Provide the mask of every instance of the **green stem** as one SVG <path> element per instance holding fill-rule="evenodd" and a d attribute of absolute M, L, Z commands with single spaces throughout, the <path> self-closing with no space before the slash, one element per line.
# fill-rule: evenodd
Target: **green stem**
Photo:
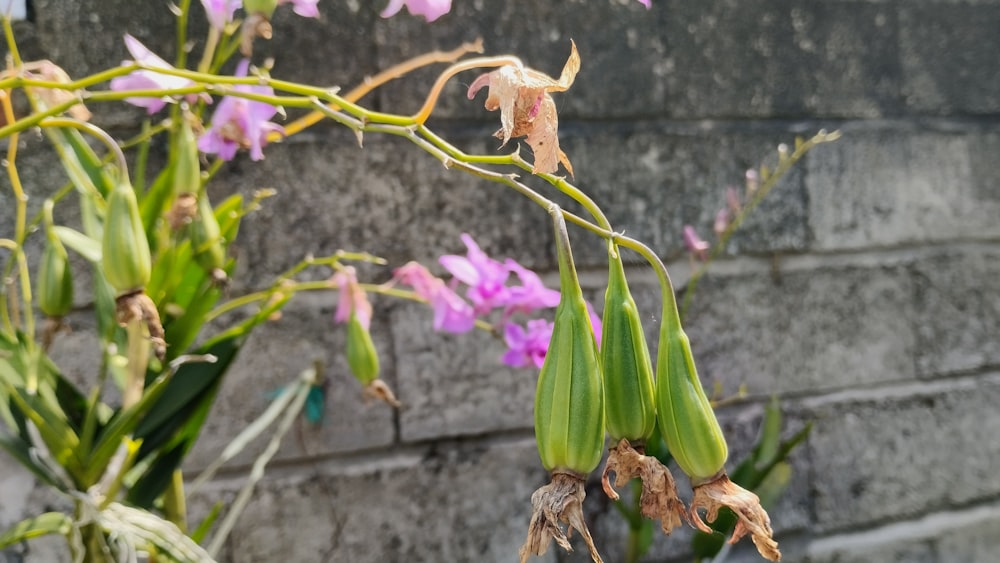
<path fill-rule="evenodd" d="M 188 51 L 187 46 L 187 29 L 191 0 L 181 0 L 177 6 L 176 39 L 177 52 L 175 59 L 175 66 L 179 68 L 186 68 Z"/>

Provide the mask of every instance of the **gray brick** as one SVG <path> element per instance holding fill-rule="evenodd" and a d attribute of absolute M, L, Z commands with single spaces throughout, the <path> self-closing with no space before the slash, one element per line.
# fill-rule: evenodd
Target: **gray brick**
<path fill-rule="evenodd" d="M 202 468 L 215 459 L 236 435 L 263 413 L 270 401 L 270 395 L 296 378 L 298 374 L 318 360 L 322 362 L 328 381 L 325 418 L 319 425 L 310 424 L 303 418 L 297 422 L 298 428 L 285 437 L 278 459 L 287 459 L 326 455 L 331 453 L 372 449 L 386 446 L 395 441 L 394 412 L 385 403 L 365 404 L 362 400 L 360 386 L 350 373 L 346 362 L 344 328 L 334 326 L 335 293 L 325 296 L 300 296 L 286 308 L 280 320 L 260 326 L 249 340 L 228 373 L 196 446 L 185 461 L 190 468 Z M 383 315 L 373 316 L 373 338 L 380 357 L 383 376 L 391 387 L 395 386 L 393 378 L 394 361 Z M 231 465 L 249 465 L 264 449 L 272 433 L 265 433 L 232 461 Z"/>
<path fill-rule="evenodd" d="M 753 395 L 796 392 L 810 392 L 912 378 L 916 339 L 913 327 L 912 292 L 907 274 L 902 268 L 863 268 L 857 267 L 785 272 L 776 280 L 760 273 L 727 277 L 709 275 L 698 284 L 686 324 L 701 378 L 707 387 L 717 381 L 730 391 L 745 383 Z M 640 309 L 659 316 L 659 288 L 641 288 Z M 650 332 L 650 344 L 655 344 L 657 333 Z M 639 288 L 632 287 L 639 300 Z"/>
<path fill-rule="evenodd" d="M 310 252 L 319 257 L 341 249 L 366 251 L 385 257 L 393 267 L 414 259 L 433 266 L 444 248 L 451 252 L 465 252 L 458 235 L 468 231 L 489 253 L 513 257 L 527 267 L 549 262 L 550 248 L 546 241 L 551 240 L 551 226 L 545 211 L 505 188 L 458 171 L 445 169 L 439 162 L 408 142 L 376 136 L 366 137 L 366 149 L 359 149 L 352 134 L 337 130 L 321 141 L 313 139 L 267 147 L 267 158 L 259 164 L 241 160 L 234 162 L 211 188 L 247 193 L 261 187 L 275 187 L 280 195 L 265 201 L 261 210 L 245 219 L 235 246 L 242 260 L 253 267 L 236 280 L 252 288 L 269 282 L 271 276 L 295 264 Z"/>
<path fill-rule="evenodd" d="M 810 222 L 817 250 L 854 249 L 869 246 L 887 246 L 941 241 L 950 239 L 995 237 L 999 232 L 995 218 L 1000 211 L 1000 202 L 993 188 L 985 188 L 985 181 L 973 181 L 970 148 L 978 138 L 959 134 L 890 130 L 865 132 L 847 130 L 843 139 L 808 159 L 807 180 Z M 976 162 L 976 170 L 982 170 L 990 160 Z M 977 150 L 976 159 L 989 158 Z"/>
<path fill-rule="evenodd" d="M 993 4 L 925 3 L 907 3 L 899 8 L 900 46 L 903 75 L 902 93 L 907 106 L 917 113 L 966 115 L 995 113 L 1000 107 L 995 93 L 1000 87 L 1000 78 L 994 73 L 982 71 L 990 66 L 1000 43 L 995 31 L 1000 24 L 1000 6 Z"/>
<path fill-rule="evenodd" d="M 935 555 L 932 545 L 928 542 L 891 543 L 887 545 L 875 546 L 865 546 L 859 549 L 853 549 L 849 546 L 836 550 L 820 554 L 811 554 L 804 560 L 810 563 L 936 563 L 940 561 L 951 561 L 946 559 L 938 559 Z"/>
<path fill-rule="evenodd" d="M 662 256 L 676 256 L 685 253 L 681 232 L 685 224 L 692 224 L 706 240 L 714 242 L 713 225 L 716 212 L 724 207 L 727 186 L 735 186 L 742 191 L 746 171 L 763 163 L 771 165 L 778 145 L 793 140 L 793 133 L 779 130 L 756 131 L 742 129 L 718 130 L 653 124 L 631 128 L 585 127 L 567 130 L 563 136 L 563 147 L 573 161 L 578 180 L 576 184 L 602 207 L 614 228 L 646 243 Z M 804 250 L 809 242 L 802 168 L 798 166 L 789 171 L 731 240 L 727 250 L 732 253 L 758 253 Z M 587 234 L 573 239 L 586 241 L 585 246 L 575 245 L 574 252 L 578 265 L 606 267 L 606 247 L 595 239 L 594 235 Z"/>
<path fill-rule="evenodd" d="M 296 561 L 330 560 L 359 562 L 400 561 L 512 561 L 526 536 L 532 491 L 546 481 L 532 441 L 491 446 L 445 446 L 428 450 L 422 456 L 404 455 L 391 465 L 359 472 L 332 474 L 317 466 L 313 473 L 265 480 L 241 517 L 222 559 L 233 562 L 285 560 Z M 231 498 L 231 494 L 218 490 L 196 502 L 203 506 L 213 498 Z M 554 561 L 553 551 L 537 561 Z"/>
<path fill-rule="evenodd" d="M 899 76 L 895 12 L 885 6 L 863 3 L 826 5 L 792 0 L 779 2 L 748 2 L 720 1 L 708 3 L 659 2 L 648 12 L 633 2 L 589 2 L 583 10 L 580 2 L 538 4 L 528 1 L 455 5 L 454 13 L 429 27 L 419 19 L 381 21 L 375 26 L 381 48 L 379 58 L 382 68 L 419 52 L 451 48 L 482 35 L 488 54 L 515 54 L 527 65 L 557 75 L 568 54 L 570 37 L 577 42 L 583 65 L 573 89 L 557 98 L 564 118 L 673 116 L 682 118 L 813 114 L 828 115 L 874 116 L 893 111 L 898 104 Z M 416 109 L 437 70 L 415 74 L 412 79 L 385 89 L 384 107 Z M 447 90 L 438 115 L 450 117 L 482 117 L 481 97 L 472 110 L 464 98 L 462 85 L 472 81 L 472 72 L 457 79 Z M 462 21 L 461 29 L 448 23 Z"/>
<path fill-rule="evenodd" d="M 1000 420 L 993 406 L 1000 397 L 1000 378 L 992 375 L 916 387 L 885 394 L 821 404 L 814 409 L 816 425 L 809 441 L 813 467 L 822 469 L 822 476 L 813 481 L 818 531 L 864 526 L 890 519 L 911 517 L 927 511 L 974 501 L 1000 492 L 1000 481 L 993 471 L 1000 459 L 1000 448 L 992 434 Z"/>
<path fill-rule="evenodd" d="M 984 247 L 961 253 L 955 252 L 945 255 L 940 255 L 915 263 L 913 269 L 918 329 L 917 365 L 921 375 L 930 376 L 979 368 L 1000 362 L 1000 351 L 996 339 L 1000 331 L 1000 289 L 995 282 L 1000 274 L 1000 248 Z"/>
<path fill-rule="evenodd" d="M 958 563 L 975 563 L 989 561 L 994 558 L 1000 544 L 996 532 L 1000 524 L 1000 510 L 995 506 L 986 506 L 970 510 L 965 513 L 970 517 L 965 518 L 960 525 L 943 529 L 939 535 L 936 542 L 937 560 Z"/>
<path fill-rule="evenodd" d="M 413 305 L 398 308 L 393 317 L 393 334 L 396 356 L 402 360 L 398 364 L 399 398 L 406 405 L 400 414 L 401 440 L 408 441 L 518 429 L 531 429 L 537 368 L 514 369 L 504 366 L 500 359 L 505 349 L 503 342 L 479 330 L 463 335 L 448 335 L 436 333 L 431 329 L 432 313 L 428 307 Z"/>

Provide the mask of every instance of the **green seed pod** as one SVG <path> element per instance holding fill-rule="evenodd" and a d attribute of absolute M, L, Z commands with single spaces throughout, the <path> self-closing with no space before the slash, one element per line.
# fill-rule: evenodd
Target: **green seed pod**
<path fill-rule="evenodd" d="M 346 353 L 349 367 L 361 384 L 366 386 L 378 378 L 380 368 L 378 355 L 368 329 L 364 327 L 353 311 L 347 323 L 347 332 Z"/>
<path fill-rule="evenodd" d="M 555 314 L 555 323 L 545 360 L 539 374 L 536 390 L 534 417 L 537 446 L 543 466 L 550 471 L 561 470 L 582 474 L 590 473 L 599 463 L 603 453 L 605 429 L 604 394 L 600 362 L 587 307 L 577 277 L 564 220 L 556 207 L 552 213 L 555 225 L 560 274 L 561 299 Z"/>
<path fill-rule="evenodd" d="M 225 264 L 225 249 L 221 235 L 221 229 L 213 209 L 207 195 L 203 193 L 198 198 L 198 214 L 188 226 L 188 234 L 191 244 L 194 258 L 207 272 L 212 273 L 222 269 Z"/>
<path fill-rule="evenodd" d="M 200 192 L 201 174 L 196 136 L 186 116 L 181 118 L 180 130 L 177 137 L 176 160 L 173 171 L 172 183 L 174 197 L 183 193 L 196 193 Z"/>
<path fill-rule="evenodd" d="M 695 485 L 714 477 L 723 470 L 728 454 L 727 445 L 713 410 L 703 390 L 691 352 L 689 340 L 680 325 L 673 296 L 666 296 L 675 305 L 671 311 L 665 306 L 660 335 L 657 365 L 656 392 L 656 404 L 660 430 L 672 456 Z"/>
<path fill-rule="evenodd" d="M 73 304 L 73 279 L 66 249 L 57 241 L 48 240 L 46 244 L 40 265 L 37 292 L 37 297 L 40 310 L 49 317 L 58 318 L 62 317 L 69 313 Z"/>
<path fill-rule="evenodd" d="M 656 423 L 652 364 L 638 310 L 628 287 L 621 258 L 617 248 L 611 245 L 609 249 L 609 277 L 605 300 L 601 346 L 601 354 L 604 377 L 607 429 L 614 443 L 624 438 L 633 442 L 646 440 L 652 433 Z"/>
<path fill-rule="evenodd" d="M 151 268 L 151 255 L 143 227 L 134 190 L 127 181 L 120 181 L 108 196 L 102 243 L 102 267 L 106 278 L 113 288 L 120 294 L 131 292 L 145 287 L 150 278 Z"/>

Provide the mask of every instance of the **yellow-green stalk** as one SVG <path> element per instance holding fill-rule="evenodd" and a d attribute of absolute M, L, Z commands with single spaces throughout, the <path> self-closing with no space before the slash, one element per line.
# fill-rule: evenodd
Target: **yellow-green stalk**
<path fill-rule="evenodd" d="M 221 229 L 206 192 L 198 196 L 197 214 L 187 227 L 193 255 L 196 262 L 215 279 L 226 280 L 226 275 L 223 269 L 225 265 L 225 246 L 221 234 Z"/>
<path fill-rule="evenodd" d="M 536 390 L 534 419 L 537 445 L 543 465 L 550 471 L 567 471 L 579 474 L 588 474 L 597 466 L 602 456 L 605 430 L 604 394 L 600 362 L 587 307 L 578 281 L 563 215 L 554 215 L 560 278 L 561 299 L 556 311 L 554 327 L 545 360 L 539 374 Z"/>
<path fill-rule="evenodd" d="M 654 399 L 653 369 L 638 309 L 629 290 L 619 249 L 609 241 L 609 276 L 604 305 L 602 337 L 600 350 L 604 375 L 606 426 L 614 444 L 624 438 L 634 443 L 646 440 L 653 432 L 656 422 Z"/>

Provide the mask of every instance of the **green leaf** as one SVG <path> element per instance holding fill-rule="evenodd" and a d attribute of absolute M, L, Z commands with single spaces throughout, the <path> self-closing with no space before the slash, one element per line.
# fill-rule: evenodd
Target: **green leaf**
<path fill-rule="evenodd" d="M 225 505 L 222 501 L 218 501 L 213 506 L 209 513 L 198 526 L 190 535 L 191 539 L 200 544 L 205 538 L 218 518 Z"/>
<path fill-rule="evenodd" d="M 59 225 L 55 225 L 53 230 L 61 242 L 66 246 L 72 249 L 92 263 L 100 263 L 102 251 L 100 241 L 94 239 L 74 229 Z"/>
<path fill-rule="evenodd" d="M 49 512 L 19 522 L 0 536 L 0 549 L 35 538 L 53 534 L 66 535 L 70 533 L 73 525 L 72 519 L 65 514 L 57 512 Z"/>

